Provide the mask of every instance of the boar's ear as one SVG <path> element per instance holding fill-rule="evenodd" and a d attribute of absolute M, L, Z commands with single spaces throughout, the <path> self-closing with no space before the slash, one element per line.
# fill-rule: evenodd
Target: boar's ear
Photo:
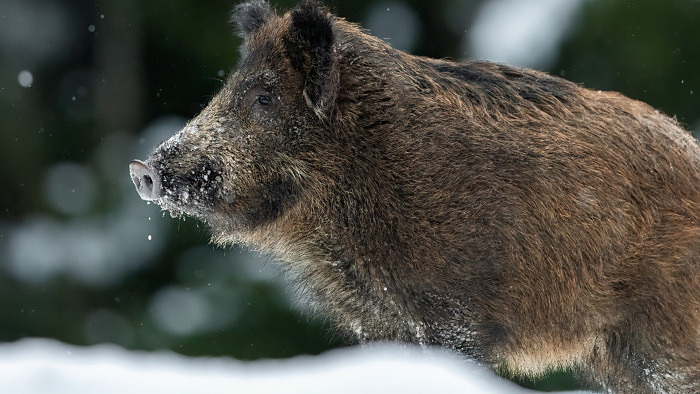
<path fill-rule="evenodd" d="M 256 31 L 276 15 L 266 0 L 252 0 L 238 5 L 234 9 L 231 16 L 231 21 L 234 25 L 239 35 L 243 38 L 245 38 Z"/>
<path fill-rule="evenodd" d="M 303 75 L 304 83 L 304 89 L 303 93 L 308 105 L 312 107 L 318 116 L 322 118 L 326 117 L 335 99 L 335 92 L 337 88 L 337 80 L 335 76 L 335 58 L 333 47 L 335 38 L 333 28 L 334 22 L 332 14 L 326 9 L 321 7 L 314 1 L 305 1 L 291 11 L 291 24 L 285 40 L 286 53 L 292 66 Z"/>

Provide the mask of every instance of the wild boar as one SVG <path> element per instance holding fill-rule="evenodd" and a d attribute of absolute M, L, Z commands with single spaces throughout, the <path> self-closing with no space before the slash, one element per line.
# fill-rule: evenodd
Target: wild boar
<path fill-rule="evenodd" d="M 243 39 L 241 64 L 202 112 L 147 159 L 130 163 L 131 176 L 141 197 L 177 215 L 190 215 L 209 224 L 216 244 L 240 243 L 274 256 L 294 277 L 299 290 L 340 329 L 361 341 L 392 340 L 451 348 L 499 370 L 536 375 L 552 368 L 571 368 L 591 387 L 620 392 L 700 392 L 700 147 L 674 120 L 647 105 L 613 92 L 593 91 L 546 73 L 486 62 L 457 63 L 415 56 L 395 49 L 310 0 L 279 17 L 265 1 L 255 0 L 236 7 L 233 18 Z"/>

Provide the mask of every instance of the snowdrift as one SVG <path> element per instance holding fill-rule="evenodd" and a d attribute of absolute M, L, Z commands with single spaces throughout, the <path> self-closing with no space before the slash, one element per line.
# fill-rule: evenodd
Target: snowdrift
<path fill-rule="evenodd" d="M 246 362 L 225 358 L 192 358 L 168 352 L 147 352 L 129 351 L 114 345 L 101 345 L 90 347 L 77 347 L 46 339 L 26 339 L 17 342 L 0 345 L 0 393 L 27 394 L 64 393 L 68 394 L 181 393 L 388 393 L 523 393 L 532 392 L 500 378 L 484 367 L 443 351 L 385 344 L 363 348 L 349 348 L 331 351 L 317 356 L 300 356 L 289 359 Z"/>

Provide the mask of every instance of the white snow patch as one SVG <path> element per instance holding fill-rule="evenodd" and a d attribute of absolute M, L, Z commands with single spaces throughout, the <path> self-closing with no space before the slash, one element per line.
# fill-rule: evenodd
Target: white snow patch
<path fill-rule="evenodd" d="M 301 356 L 290 359 L 245 362 L 224 358 L 190 358 L 167 352 L 150 353 L 125 350 L 115 345 L 100 345 L 92 347 L 78 347 L 44 339 L 27 339 L 14 343 L 0 345 L 0 392 L 17 394 L 62 393 L 78 394 L 99 392 L 103 394 L 144 393 L 209 393 L 407 393 L 523 393 L 532 392 L 496 376 L 489 370 L 475 363 L 439 350 L 429 350 L 385 344 L 363 348 L 349 348 L 331 351 L 318 356 Z"/>
<path fill-rule="evenodd" d="M 364 329 L 360 321 L 354 321 L 350 323 L 351 329 L 355 334 L 356 334 L 357 338 L 364 339 Z"/>

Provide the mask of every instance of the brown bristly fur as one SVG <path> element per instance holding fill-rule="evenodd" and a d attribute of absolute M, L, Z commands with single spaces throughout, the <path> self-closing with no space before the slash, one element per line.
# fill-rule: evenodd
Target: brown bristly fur
<path fill-rule="evenodd" d="M 674 120 L 647 105 L 612 92 L 593 91 L 545 73 L 486 62 L 456 63 L 413 56 L 395 49 L 312 2 L 305 2 L 279 18 L 265 2 L 257 0 L 238 7 L 234 17 L 244 41 L 242 63 L 210 105 L 186 128 L 155 151 L 146 163 L 160 175 L 165 194 L 159 201 L 164 208 L 195 216 L 210 223 L 216 243 L 240 242 L 275 256 L 296 277 L 299 290 L 341 330 L 362 341 L 393 340 L 448 347 L 501 370 L 536 375 L 553 368 L 573 368 L 585 383 L 616 392 L 700 392 L 700 147 Z"/>

